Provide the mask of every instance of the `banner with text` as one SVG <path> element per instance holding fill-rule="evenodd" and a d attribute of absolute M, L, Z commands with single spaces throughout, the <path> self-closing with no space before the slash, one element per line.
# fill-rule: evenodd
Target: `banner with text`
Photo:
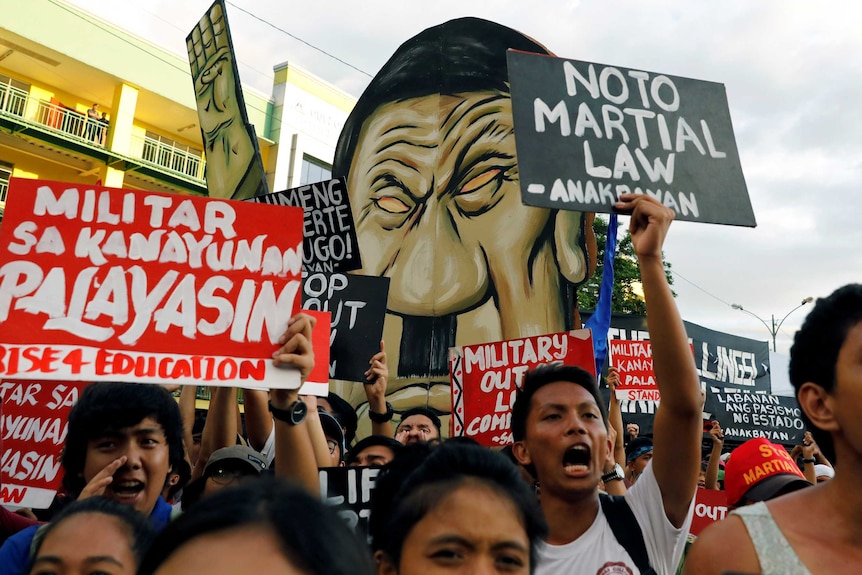
<path fill-rule="evenodd" d="M 297 370 L 275 368 L 270 360 L 289 319 L 299 308 L 301 285 L 302 210 L 295 208 L 33 180 L 12 179 L 0 239 L 0 376 L 7 378 L 224 385 L 263 389 L 299 386 Z"/>
<path fill-rule="evenodd" d="M 382 468 L 373 465 L 372 467 L 332 467 L 319 469 L 319 476 L 321 500 L 326 504 L 336 507 L 338 513 L 354 531 L 361 537 L 368 539 L 368 523 L 371 512 L 371 498 L 377 477 Z"/>
<path fill-rule="evenodd" d="M 740 163 L 724 86 L 716 83 L 509 50 L 508 63 L 517 151 L 523 204 L 548 208 L 611 213 L 619 193 L 646 193 L 675 211 L 677 219 L 754 227 L 756 223 Z"/>
<path fill-rule="evenodd" d="M 349 202 L 345 178 L 337 178 L 252 198 L 248 201 L 278 205 L 301 207 L 304 212 L 304 239 L 303 260 L 305 272 L 343 272 L 361 268 L 361 261 L 355 227 Z"/>
<path fill-rule="evenodd" d="M 364 373 L 368 368 L 370 358 L 379 351 L 386 311 L 390 278 L 337 273 L 331 274 L 318 272 L 307 275 L 303 282 L 303 309 L 328 311 L 331 315 L 330 355 L 329 360 L 329 378 L 358 382 L 366 381 Z"/>
<path fill-rule="evenodd" d="M 0 385 L 0 401 L 3 405 L 0 414 L 0 505 L 44 509 L 50 506 L 62 480 L 60 457 L 67 433 L 67 416 L 87 382 L 24 381 L 4 380 Z"/>
<path fill-rule="evenodd" d="M 801 445 L 806 430 L 796 398 L 757 393 L 729 392 L 713 388 L 708 390 L 705 408 L 712 418 L 720 423 L 725 440 L 743 442 L 754 437 L 765 437 L 771 442 L 788 446 Z"/>
<path fill-rule="evenodd" d="M 709 329 L 684 320 L 684 325 L 692 347 L 696 366 L 701 383 L 709 395 L 711 388 L 733 391 L 768 393 L 771 388 L 768 342 L 753 340 Z M 610 347 L 619 341 L 649 341 L 650 337 L 645 316 L 613 314 L 608 335 Z M 620 398 L 620 405 L 625 423 L 638 423 L 641 435 L 652 433 L 652 423 L 657 403 L 645 397 Z M 592 313 L 581 311 L 582 321 L 586 321 Z"/>
<path fill-rule="evenodd" d="M 452 401 L 451 436 L 464 436 L 473 438 L 484 446 L 504 446 L 512 443 L 510 424 L 512 407 L 526 372 L 540 364 L 559 362 L 580 367 L 595 375 L 595 365 L 590 330 L 573 330 L 568 332 L 468 346 L 449 348 L 450 379 L 452 387 Z"/>

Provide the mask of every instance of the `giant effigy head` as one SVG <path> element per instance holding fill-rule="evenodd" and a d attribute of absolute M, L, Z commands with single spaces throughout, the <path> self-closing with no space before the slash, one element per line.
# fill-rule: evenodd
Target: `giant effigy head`
<path fill-rule="evenodd" d="M 364 267 L 356 273 L 390 277 L 390 287 L 384 335 L 390 359 L 389 399 L 397 411 L 424 404 L 445 416 L 451 405 L 447 357 L 448 347 L 560 332 L 573 328 L 577 317 L 575 287 L 589 277 L 595 266 L 595 245 L 591 214 L 526 206 L 522 205 L 506 60 L 507 49 L 549 54 L 547 48 L 513 29 L 478 18 L 460 18 L 425 30 L 402 44 L 369 84 L 350 115 L 338 140 L 332 174 L 346 177 Z M 356 383 L 335 388 L 358 405 L 365 396 Z"/>

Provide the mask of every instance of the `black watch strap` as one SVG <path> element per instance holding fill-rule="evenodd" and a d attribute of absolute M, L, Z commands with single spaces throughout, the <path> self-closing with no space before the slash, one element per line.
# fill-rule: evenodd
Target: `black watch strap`
<path fill-rule="evenodd" d="M 368 414 L 371 421 L 375 423 L 384 423 L 389 421 L 393 418 L 394 412 L 392 405 L 388 402 L 386 402 L 386 410 L 383 414 L 375 412 L 369 408 Z"/>
<path fill-rule="evenodd" d="M 274 419 L 293 425 L 297 425 L 303 422 L 307 414 L 307 406 L 302 400 L 297 400 L 286 409 L 274 407 L 270 399 L 268 403 L 268 408 Z"/>

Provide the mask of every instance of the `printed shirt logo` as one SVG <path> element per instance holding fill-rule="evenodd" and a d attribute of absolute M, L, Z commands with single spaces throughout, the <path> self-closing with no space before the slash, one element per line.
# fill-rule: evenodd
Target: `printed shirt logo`
<path fill-rule="evenodd" d="M 597 571 L 596 575 L 634 575 L 632 569 L 623 562 L 607 562 Z"/>

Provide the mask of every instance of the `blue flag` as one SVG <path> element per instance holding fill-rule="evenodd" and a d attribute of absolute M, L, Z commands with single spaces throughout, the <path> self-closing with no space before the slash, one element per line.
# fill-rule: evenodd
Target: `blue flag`
<path fill-rule="evenodd" d="M 617 241 L 618 218 L 616 213 L 611 213 L 609 218 L 603 262 L 603 270 L 598 301 L 594 312 L 584 326 L 591 329 L 596 367 L 596 376 L 599 377 L 602 371 L 608 351 L 607 337 L 610 325 L 611 315 L 611 307 L 614 283 L 614 264 Z"/>

